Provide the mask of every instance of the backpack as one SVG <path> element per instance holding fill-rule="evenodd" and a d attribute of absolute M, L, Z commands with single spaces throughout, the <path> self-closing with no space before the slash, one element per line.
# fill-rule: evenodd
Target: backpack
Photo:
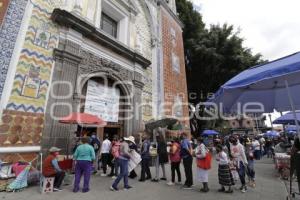
<path fill-rule="evenodd" d="M 100 148 L 101 144 L 99 140 L 100 139 L 94 138 L 93 138 L 91 142 L 91 144 L 93 147 L 96 153 L 97 152 L 98 152 Z"/>
<path fill-rule="evenodd" d="M 114 143 L 111 149 L 111 154 L 112 154 L 114 158 L 118 158 L 120 155 L 120 142 L 115 142 L 117 143 Z"/>

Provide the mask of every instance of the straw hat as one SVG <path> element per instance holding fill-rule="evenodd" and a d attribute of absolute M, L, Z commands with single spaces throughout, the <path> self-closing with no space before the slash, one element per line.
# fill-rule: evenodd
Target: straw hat
<path fill-rule="evenodd" d="M 53 153 L 54 152 L 58 152 L 62 150 L 56 147 L 51 147 L 49 150 L 49 152 Z"/>
<path fill-rule="evenodd" d="M 125 141 L 129 141 L 135 144 L 135 138 L 132 136 L 127 137 L 129 138 L 125 137 L 124 138 Z"/>

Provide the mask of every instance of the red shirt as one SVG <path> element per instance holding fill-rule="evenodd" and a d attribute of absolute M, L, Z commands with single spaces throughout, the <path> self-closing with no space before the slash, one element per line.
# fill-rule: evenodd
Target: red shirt
<path fill-rule="evenodd" d="M 178 143 L 174 142 L 171 147 L 171 149 L 170 158 L 171 162 L 179 162 L 181 161 L 180 152 L 180 145 Z"/>
<path fill-rule="evenodd" d="M 56 157 L 51 154 L 47 156 L 43 163 L 43 165 L 42 174 L 46 177 L 50 177 L 55 175 L 56 173 L 55 169 L 52 164 L 52 160 L 56 159 Z"/>

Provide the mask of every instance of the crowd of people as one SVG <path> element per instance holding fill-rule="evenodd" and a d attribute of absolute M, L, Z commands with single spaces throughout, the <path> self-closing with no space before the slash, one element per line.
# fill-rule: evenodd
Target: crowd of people
<path fill-rule="evenodd" d="M 144 135 L 141 144 L 137 145 L 133 136 L 121 138 L 115 137 L 110 141 L 107 135 L 101 145 L 100 140 L 93 134 L 90 138 L 86 137 L 81 138 L 81 142 L 74 148 L 73 160 L 75 161 L 75 176 L 73 192 L 78 192 L 80 189 L 80 178 L 84 176 L 82 192 L 88 192 L 90 188 L 89 185 L 91 174 L 102 170 L 101 177 L 109 176 L 115 179 L 109 190 L 115 191 L 119 190 L 118 184 L 123 178 L 124 184 L 124 189 L 127 190 L 133 188 L 129 183 L 128 178 L 135 178 L 138 176 L 133 168 L 129 173 L 129 165 L 132 151 L 139 152 L 141 161 L 140 162 L 141 170 L 139 180 L 141 182 L 150 181 L 154 182 L 167 181 L 166 168 L 170 161 L 171 178 L 167 185 L 172 186 L 176 184 L 181 184 L 183 189 L 192 189 L 194 184 L 193 171 L 193 160 L 196 160 L 197 169 L 196 174 L 197 180 L 203 185 L 200 191 L 205 193 L 209 191 L 209 176 L 212 165 L 212 160 L 215 159 L 218 164 L 218 178 L 220 186 L 219 192 L 229 193 L 233 193 L 233 186 L 240 182 L 240 191 L 244 194 L 247 190 L 247 186 L 255 187 L 255 160 L 259 160 L 264 154 L 271 158 L 276 150 L 276 145 L 285 148 L 289 147 L 283 137 L 276 141 L 272 139 L 259 137 L 253 138 L 245 137 L 241 137 L 234 135 L 227 137 L 215 139 L 213 148 L 206 146 L 203 137 L 197 138 L 195 146 L 188 137 L 188 134 L 183 132 L 180 137 L 174 137 L 169 145 L 161 134 L 156 137 L 155 142 L 151 142 L 149 136 Z M 55 178 L 54 191 L 60 191 L 65 172 L 61 170 L 56 159 L 61 149 L 51 147 L 49 156 L 44 160 L 43 175 L 47 177 L 51 176 Z M 153 157 L 157 158 L 153 164 L 155 168 L 155 173 L 153 177 L 150 170 L 151 163 Z M 180 168 L 182 162 L 185 176 L 185 182 L 181 183 L 183 179 Z M 110 166 L 110 173 L 108 173 L 108 166 Z M 162 175 L 159 174 L 162 170 Z"/>

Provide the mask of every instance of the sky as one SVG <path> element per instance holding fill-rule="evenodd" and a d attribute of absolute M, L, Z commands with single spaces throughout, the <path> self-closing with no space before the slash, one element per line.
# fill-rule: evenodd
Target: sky
<path fill-rule="evenodd" d="M 211 24 L 222 24 L 227 23 L 235 26 L 236 30 L 240 29 L 240 36 L 245 39 L 244 46 L 251 48 L 254 53 L 261 53 L 264 59 L 266 59 L 270 61 L 296 52 L 300 50 L 300 0 L 189 0 L 194 3 L 194 7 L 202 14 L 203 20 L 208 26 Z M 271 115 L 272 120 L 273 120 L 280 116 L 278 112 Z M 270 126 L 269 116 L 265 123 Z"/>
<path fill-rule="evenodd" d="M 190 0 L 195 4 L 195 8 L 202 14 L 204 22 L 208 25 L 218 23 L 222 24 L 226 23 L 234 25 L 236 29 L 240 28 L 241 31 L 240 36 L 245 39 L 245 46 L 250 47 L 254 53 L 261 53 L 264 59 L 272 60 L 278 58 L 300 51 L 300 11 L 299 13 L 300 4 L 300 0 Z"/>

